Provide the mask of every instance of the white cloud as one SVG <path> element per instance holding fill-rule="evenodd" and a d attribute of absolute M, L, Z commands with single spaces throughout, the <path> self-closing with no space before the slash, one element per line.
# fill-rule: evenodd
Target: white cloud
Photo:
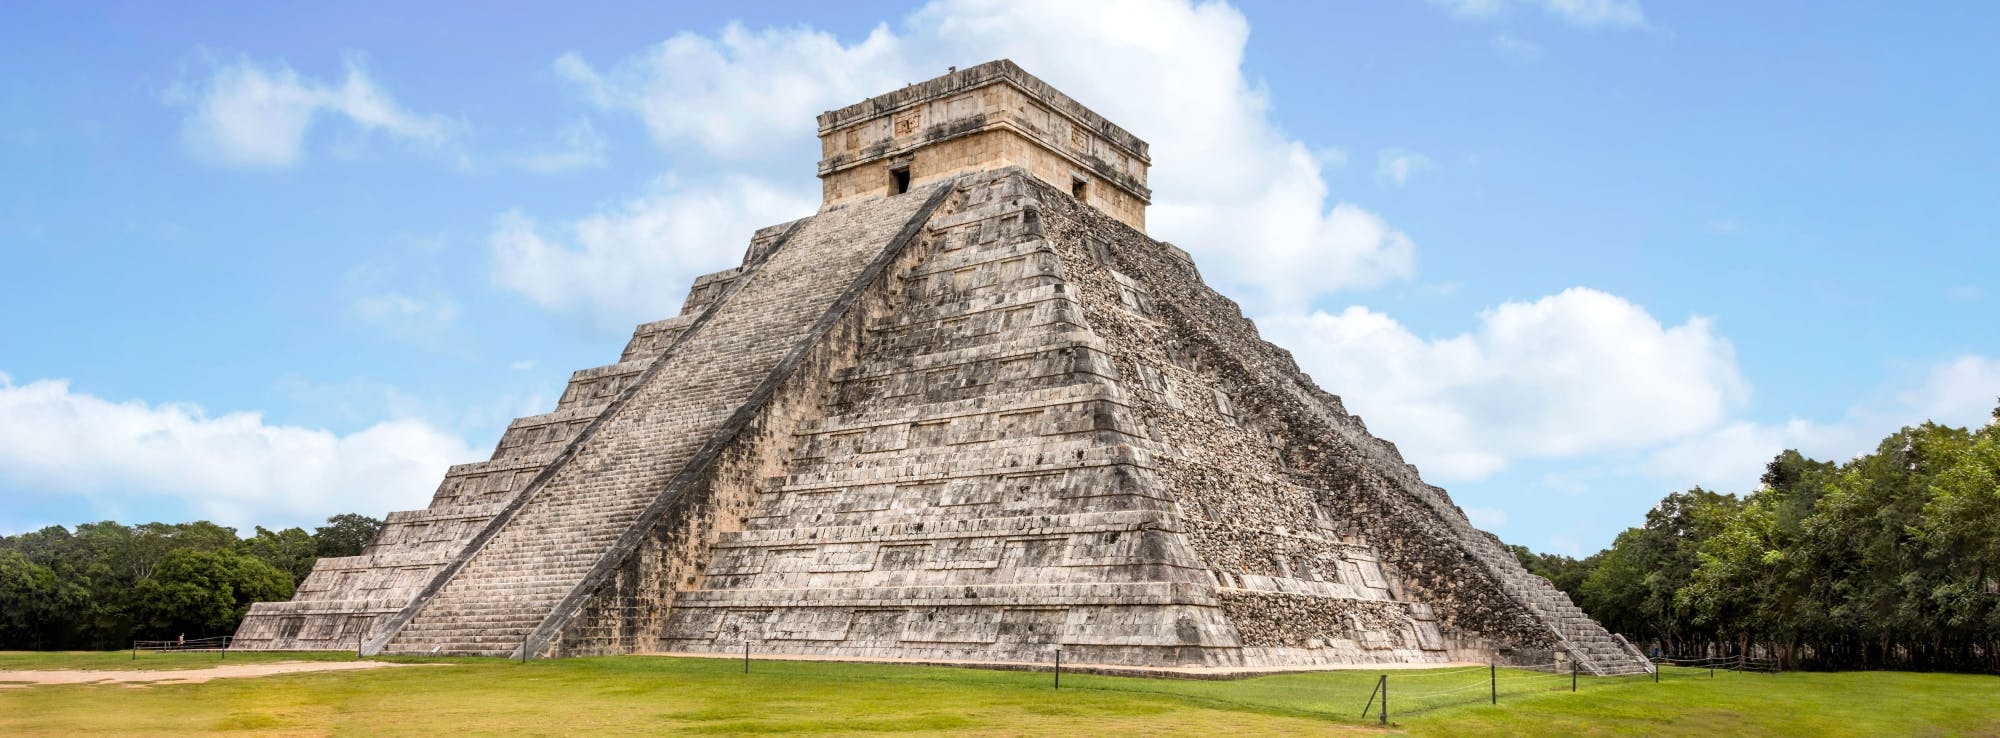
<path fill-rule="evenodd" d="M 1896 394 L 1897 405 L 1906 409 L 1907 422 L 1918 422 L 1926 419 L 1957 426 L 1981 427 L 1991 419 L 1991 412 L 2000 400 L 2000 358 L 1965 355 L 1932 367 L 1922 386 Z"/>
<path fill-rule="evenodd" d="M 457 302 L 446 296 L 416 297 L 398 292 L 385 292 L 363 295 L 355 299 L 352 305 L 353 312 L 363 320 L 375 325 L 392 337 L 421 344 L 428 344 L 438 341 L 458 319 L 460 312 Z"/>
<path fill-rule="evenodd" d="M 1555 535 L 1550 538 L 1548 551 L 1574 558 L 1580 558 L 1584 555 L 1581 545 L 1568 535 Z"/>
<path fill-rule="evenodd" d="M 662 146 L 674 152 L 690 146 L 723 159 L 750 157 L 765 151 L 812 152 L 815 114 L 943 73 L 947 68 L 1007 57 L 1152 143 L 1154 204 L 1149 213 L 1149 230 L 1193 252 L 1210 278 L 1256 309 L 1300 308 L 1332 290 L 1374 286 L 1413 275 L 1415 246 L 1409 237 L 1359 206 L 1332 198 L 1321 170 L 1332 162 L 1327 150 L 1286 138 L 1271 121 L 1266 91 L 1241 70 L 1249 26 L 1239 11 L 1220 3 L 1191 4 L 1180 0 L 1127 0 L 1080 4 L 1055 0 L 937 0 L 914 12 L 896 32 L 884 25 L 850 46 L 823 31 L 806 28 L 751 30 L 733 24 L 714 37 L 683 33 L 602 71 L 575 54 L 561 56 L 556 67 L 598 105 L 639 114 Z M 729 232 L 727 246 L 707 246 L 730 254 L 748 230 Z M 624 300 L 576 295 L 561 301 L 615 304 Z M 783 219 L 774 213 L 752 219 L 762 226 Z"/>
<path fill-rule="evenodd" d="M 365 296 L 357 299 L 354 306 L 357 313 L 368 320 L 401 323 L 407 322 L 448 323 L 455 321 L 459 313 L 455 302 L 445 297 L 423 299 L 397 293 L 385 293 Z"/>
<path fill-rule="evenodd" d="M 553 311 L 582 315 L 609 330 L 676 315 L 692 278 L 736 264 L 754 229 L 810 213 L 818 200 L 809 193 L 782 189 L 754 178 L 731 177 L 708 187 L 680 187 L 669 179 L 659 191 L 577 221 L 551 236 L 532 219 L 516 211 L 501 215 L 490 238 L 494 281 Z"/>
<path fill-rule="evenodd" d="M 1501 0 L 1430 0 L 1432 4 L 1445 8 L 1448 12 L 1457 17 L 1470 19 L 1475 18 L 1487 18 L 1495 16 L 1500 12 L 1502 5 Z"/>
<path fill-rule="evenodd" d="M 1979 427 L 1991 421 L 1991 411 L 2000 399 L 2000 358 L 1967 355 L 1932 366 L 1915 386 L 1887 395 L 1884 399 L 1855 405 L 1837 422 L 1822 422 L 1793 418 L 1779 424 L 1739 420 L 1662 448 L 1644 462 L 1645 470 L 1680 487 L 1696 485 L 1738 493 L 1755 488 L 1766 464 L 1779 453 L 1790 448 L 1817 459 L 1843 461 L 1873 450 L 1880 439 L 1897 429 L 1929 420 L 1952 426 Z"/>
<path fill-rule="evenodd" d="M 561 130 L 552 147 L 539 151 L 514 157 L 514 163 L 521 168 L 531 172 L 545 174 L 603 167 L 607 163 L 606 154 L 608 143 L 604 136 L 598 132 L 588 119 L 582 119 Z"/>
<path fill-rule="evenodd" d="M 345 435 L 296 426 L 270 425 L 255 413 L 233 413 L 212 417 L 195 405 L 110 401 L 72 390 L 66 380 L 43 380 L 17 386 L 0 374 L 0 477 L 22 487 L 86 497 L 101 505 L 118 506 L 147 495 L 178 499 L 195 515 L 236 527 L 312 524 L 338 512 L 373 514 L 423 506 L 449 464 L 477 458 L 462 439 L 415 420 L 388 420 Z"/>
<path fill-rule="evenodd" d="M 1543 5 L 1546 12 L 1571 24 L 1584 27 L 1637 28 L 1646 26 L 1646 16 L 1637 0 L 1545 0 Z"/>
<path fill-rule="evenodd" d="M 459 126 L 443 116 L 416 114 L 402 108 L 374 82 L 356 61 L 347 62 L 344 81 L 335 86 L 302 76 L 281 60 L 267 65 L 241 55 L 233 61 L 211 63 L 211 74 L 195 95 L 179 92 L 171 97 L 190 106 L 182 124 L 183 140 L 196 154 L 226 165 L 249 167 L 286 167 L 301 159 L 305 138 L 314 121 L 324 113 L 339 116 L 363 131 L 379 131 L 394 138 L 429 145 L 440 145 L 456 133 Z"/>
<path fill-rule="evenodd" d="M 814 135 L 818 112 L 885 92 L 909 81 L 899 39 L 882 25 L 855 46 L 844 46 L 831 33 L 802 28 L 751 30 L 732 22 L 715 38 L 692 33 L 680 33 L 601 74 L 574 52 L 558 58 L 557 71 L 580 86 L 592 102 L 605 108 L 637 113 L 664 147 L 691 140 L 710 153 L 727 156 L 752 156 L 771 151 L 773 140 L 805 140 Z"/>
<path fill-rule="evenodd" d="M 1542 46 L 1531 41 L 1507 33 L 1500 33 L 1493 35 L 1489 41 L 1489 46 L 1502 56 L 1521 61 L 1532 61 L 1540 59 L 1545 51 Z"/>
<path fill-rule="evenodd" d="M 1489 20 L 1497 17 L 1511 4 L 1538 6 L 1548 15 L 1571 25 L 1586 28 L 1605 28 L 1634 29 L 1647 27 L 1646 16 L 1638 0 L 1515 0 L 1511 3 L 1507 0 L 1430 0 L 1432 4 L 1443 8 L 1454 17 L 1463 20 Z"/>
<path fill-rule="evenodd" d="M 1504 470 L 1514 458 L 1566 458 L 1592 453 L 1643 449 L 1701 432 L 1721 424 L 1748 393 L 1730 345 L 1701 317 L 1667 328 L 1640 307 L 1616 296 L 1585 288 L 1575 288 L 1528 303 L 1509 302 L 1481 313 L 1477 331 L 1428 341 L 1387 316 L 1356 306 L 1334 315 L 1324 312 L 1275 314 L 1257 320 L 1269 339 L 1288 348 L 1321 386 L 1343 397 L 1350 410 L 1364 417 L 1376 436 L 1395 440 L 1407 459 L 1441 480 L 1476 480 Z"/>
<path fill-rule="evenodd" d="M 1827 425 L 1800 419 L 1793 419 L 1780 424 L 1767 424 L 1749 421 L 1736 421 L 1697 436 L 1674 443 L 1651 454 L 1643 464 L 1644 471 L 1677 487 L 1700 486 L 1724 492 L 1744 492 L 1754 488 L 1766 464 L 1778 453 L 1786 449 L 1797 449 L 1817 459 L 1844 460 L 1858 452 L 1867 432 L 1874 432 L 1878 438 L 1889 433 L 1889 428 L 1862 430 L 1851 424 Z"/>
<path fill-rule="evenodd" d="M 1406 184 L 1411 177 L 1418 173 L 1431 170 L 1436 168 L 1435 162 L 1428 157 L 1418 153 L 1399 149 L 1391 148 L 1378 151 L 1377 174 L 1378 180 L 1400 187 Z"/>
<path fill-rule="evenodd" d="M 1482 529 L 1489 530 L 1504 528 L 1509 520 L 1506 511 L 1497 508 L 1467 507 L 1462 510 L 1473 524 Z"/>

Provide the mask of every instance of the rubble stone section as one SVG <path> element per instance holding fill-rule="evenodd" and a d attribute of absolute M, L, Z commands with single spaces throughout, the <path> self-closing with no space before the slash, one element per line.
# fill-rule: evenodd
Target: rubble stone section
<path fill-rule="evenodd" d="M 1441 489 L 1424 483 L 1389 443 L 1369 435 L 1364 424 L 1299 370 L 1289 353 L 1264 341 L 1234 303 L 1206 286 L 1186 253 L 1050 191 L 1045 209 L 1053 241 L 1071 246 L 1093 265 L 1070 272 L 1095 331 L 1112 347 L 1122 372 L 1140 376 L 1133 392 L 1135 413 L 1173 448 L 1160 462 L 1158 477 L 1183 508 L 1190 543 L 1214 573 L 1223 605 L 1242 642 L 1245 662 L 1263 664 L 1498 659 L 1539 664 L 1565 653 L 1591 674 L 1634 673 L 1649 668 L 1640 654 L 1586 617 L 1546 580 L 1527 573 L 1492 535 L 1475 529 Z"/>
<path fill-rule="evenodd" d="M 452 467 L 427 510 L 395 513 L 363 556 L 322 560 L 291 603 L 258 603 L 237 636 L 240 646 L 541 657 L 655 651 L 784 653 L 810 656 L 1013 662 L 1064 660 L 1113 665 L 1218 667 L 1476 661 L 1546 663 L 1559 654 L 1593 674 L 1645 671 L 1643 655 L 1590 620 L 1549 583 L 1526 572 L 1495 536 L 1476 529 L 1450 500 L 1257 332 L 1234 303 L 1206 286 L 1186 252 L 1143 234 L 1145 144 L 1003 59 L 821 115 L 827 202 L 816 216 L 758 231 L 739 266 L 695 280 L 679 316 L 638 326 L 617 362 L 575 373 L 554 411 L 512 422 L 488 461 Z M 911 166 L 906 193 L 881 180 L 896 166 Z"/>

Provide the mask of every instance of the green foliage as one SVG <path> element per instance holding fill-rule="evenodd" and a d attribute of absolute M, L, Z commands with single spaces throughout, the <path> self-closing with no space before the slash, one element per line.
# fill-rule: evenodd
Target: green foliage
<path fill-rule="evenodd" d="M 275 532 L 257 525 L 255 535 L 239 542 L 238 547 L 241 551 L 255 557 L 279 571 L 285 572 L 294 586 L 302 582 L 312 569 L 317 557 L 318 542 L 301 528 L 294 527 Z"/>
<path fill-rule="evenodd" d="M 227 549 L 210 551 L 187 548 L 172 551 L 163 558 L 152 575 L 139 581 L 134 589 L 134 613 L 143 629 L 155 633 L 200 634 L 232 632 L 253 602 L 288 600 L 295 590 L 290 576 L 259 559 Z"/>
<path fill-rule="evenodd" d="M 362 515 L 349 513 L 333 516 L 327 519 L 328 525 L 316 528 L 313 535 L 318 547 L 316 553 L 318 557 L 343 557 L 360 555 L 367 544 L 371 542 L 383 525 L 383 521 Z"/>
<path fill-rule="evenodd" d="M 2000 408 L 1995 423 L 1975 431 L 1932 424 L 1904 428 L 1884 439 L 1873 452 L 1843 463 L 1819 462 L 1787 450 L 1769 463 L 1760 488 L 1741 498 L 1698 489 L 1670 495 L 1648 514 L 1645 526 L 1627 530 L 1605 551 L 1578 563 L 1586 572 L 1576 586 L 1573 571 L 1549 577 L 1609 628 L 1662 643 L 1669 653 L 1740 653 L 1755 647 L 1792 665 L 2000 670 Z"/>
<path fill-rule="evenodd" d="M 358 553 L 379 527 L 379 521 L 359 515 L 339 515 L 310 535 L 299 527 L 275 531 L 259 527 L 251 538 L 239 539 L 234 529 L 207 522 L 125 525 L 108 521 L 77 525 L 73 531 L 59 525 L 0 539 L 0 648 L 119 648 L 136 638 L 192 637 L 231 634 L 252 601 L 286 600 L 326 551 Z"/>
<path fill-rule="evenodd" d="M 1527 570 L 1554 582 L 1559 589 L 1572 592 L 1579 587 L 1594 565 L 1596 557 L 1580 560 L 1564 555 L 1534 553 L 1524 546 L 1512 545 L 1508 547 Z"/>

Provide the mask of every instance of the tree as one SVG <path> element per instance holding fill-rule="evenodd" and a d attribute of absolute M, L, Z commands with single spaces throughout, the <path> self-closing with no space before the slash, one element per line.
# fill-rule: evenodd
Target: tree
<path fill-rule="evenodd" d="M 253 556 L 279 570 L 287 573 L 295 586 L 303 581 L 311 571 L 317 558 L 318 542 L 301 528 L 294 527 L 275 532 L 257 525 L 255 535 L 239 542 L 237 548 L 242 552 Z"/>
<path fill-rule="evenodd" d="M 183 633 L 207 635 L 232 632 L 253 602 L 289 600 L 294 590 L 290 576 L 255 557 L 226 549 L 209 551 L 187 548 L 174 550 L 162 558 L 152 575 L 140 581 L 134 591 L 140 632 L 163 637 Z"/>
<path fill-rule="evenodd" d="M 0 548 L 0 648 L 21 649 L 47 648 L 56 645 L 53 641 L 60 631 L 58 625 L 85 596 L 81 589 L 61 580 L 52 569 L 30 560 L 28 556 L 16 550 Z"/>
<path fill-rule="evenodd" d="M 317 543 L 316 555 L 320 557 L 343 557 L 360 555 L 366 546 L 372 541 L 383 525 L 381 520 L 357 514 L 341 514 L 327 518 L 328 525 L 316 528 L 313 535 Z"/>

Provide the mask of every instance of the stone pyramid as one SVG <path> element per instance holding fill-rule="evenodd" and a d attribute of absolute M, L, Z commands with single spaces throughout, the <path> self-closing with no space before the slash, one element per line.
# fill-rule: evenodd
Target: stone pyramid
<path fill-rule="evenodd" d="M 639 326 L 617 363 L 575 373 L 555 412 L 514 421 L 490 460 L 451 468 L 427 510 L 395 512 L 363 556 L 322 559 L 290 603 L 258 603 L 238 631 L 237 647 L 537 657 L 643 652 L 738 652 L 975 662 L 1044 662 L 1060 647 L 1066 661 L 1109 665 L 1240 667 L 1347 663 L 1573 659 L 1588 673 L 1633 673 L 1647 667 L 1633 647 L 1603 630 L 1466 516 L 1256 330 L 1231 301 L 1206 287 L 1186 252 L 1145 235 L 1147 144 L 1004 60 L 965 69 L 820 116 L 826 203 L 816 215 L 756 232 L 741 266 L 696 280 L 680 316 Z"/>

